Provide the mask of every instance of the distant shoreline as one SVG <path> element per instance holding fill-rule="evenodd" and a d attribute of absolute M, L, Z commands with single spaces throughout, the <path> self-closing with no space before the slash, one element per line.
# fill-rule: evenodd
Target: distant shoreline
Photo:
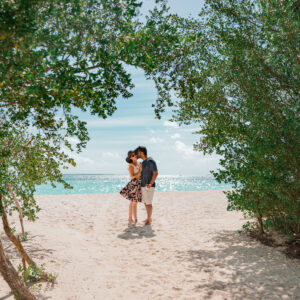
<path fill-rule="evenodd" d="M 179 175 L 173 174 L 161 174 L 158 176 L 176 176 L 193 177 L 201 177 L 209 179 L 213 179 L 215 178 L 210 175 L 189 175 L 177 174 Z M 99 173 L 93 173 L 89 174 L 81 173 L 73 173 L 71 174 L 63 174 L 63 176 L 68 175 L 110 175 L 125 176 L 129 176 L 128 173 L 124 174 L 110 173 L 111 174 Z"/>
<path fill-rule="evenodd" d="M 87 196 L 91 195 L 95 196 L 100 195 L 98 196 L 109 195 L 119 195 L 119 193 L 117 192 L 108 192 L 106 193 L 89 193 L 77 194 L 73 193 L 55 194 L 36 194 L 34 195 L 39 197 L 44 196 L 81 196 Z M 209 190 L 195 190 L 169 191 L 156 191 L 155 194 L 166 193 L 185 193 L 204 192 L 217 192 L 215 191 L 225 192 L 233 190 L 234 189 L 211 189 Z"/>
<path fill-rule="evenodd" d="M 64 180 L 74 188 L 72 189 L 65 189 L 62 183 L 55 182 L 56 188 L 53 188 L 50 183 L 42 185 L 36 187 L 35 195 L 49 195 L 84 194 L 110 194 L 117 193 L 127 184 L 130 179 L 129 175 L 91 174 L 65 174 L 62 179 Z M 209 177 L 192 175 L 188 176 L 184 175 L 160 175 L 156 182 L 157 184 L 156 191 L 160 192 L 187 191 L 216 190 L 230 189 L 233 187 L 228 184 L 219 183 L 213 178 Z"/>

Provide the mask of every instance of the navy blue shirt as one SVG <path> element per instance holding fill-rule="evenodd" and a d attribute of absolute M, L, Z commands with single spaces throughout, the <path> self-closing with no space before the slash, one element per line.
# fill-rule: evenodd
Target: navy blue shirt
<path fill-rule="evenodd" d="M 156 162 L 150 157 L 149 157 L 144 161 L 143 160 L 142 165 L 141 182 L 141 186 L 144 187 L 151 182 L 153 176 L 153 172 L 157 171 L 157 169 Z M 152 187 L 155 187 L 155 181 L 152 185 Z"/>

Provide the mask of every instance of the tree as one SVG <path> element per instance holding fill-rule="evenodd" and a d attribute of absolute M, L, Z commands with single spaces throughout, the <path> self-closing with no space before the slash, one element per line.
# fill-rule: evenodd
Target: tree
<path fill-rule="evenodd" d="M 161 113 L 167 104 L 172 105 L 170 91 L 174 88 L 179 99 L 176 105 L 173 120 L 183 124 L 198 123 L 200 140 L 195 146 L 195 150 L 210 154 L 216 153 L 224 157 L 219 161 L 222 168 L 213 173 L 217 180 L 233 184 L 234 189 L 227 193 L 228 201 L 228 209 L 242 211 L 248 216 L 257 218 L 260 232 L 263 233 L 266 228 L 272 227 L 287 233 L 300 233 L 299 170 L 299 160 L 300 128 L 299 122 L 300 66 L 300 10 L 299 1 L 262 1 L 258 0 L 236 1 L 227 1 L 208 0 L 204 9 L 197 20 L 192 19 L 186 20 L 175 17 L 184 29 L 181 39 L 182 46 L 172 50 L 168 58 L 161 61 L 159 66 L 151 75 L 160 86 L 161 95 L 156 104 L 157 115 Z"/>
<path fill-rule="evenodd" d="M 105 118 L 115 110 L 115 99 L 120 94 L 124 97 L 131 96 L 127 89 L 132 86 L 123 66 L 117 58 L 120 37 L 128 30 L 132 30 L 132 19 L 135 15 L 135 9 L 140 5 L 133 1 L 125 1 L 121 4 L 117 1 L 21 1 L 1 1 L 0 6 L 1 31 L 0 41 L 1 45 L 0 52 L 0 111 L 1 155 L 0 160 L 1 176 L 1 213 L 4 229 L 7 235 L 22 255 L 24 267 L 26 260 L 30 267 L 37 267 L 24 249 L 19 239 L 15 237 L 9 226 L 7 214 L 16 208 L 14 193 L 21 199 L 23 214 L 34 221 L 38 209 L 33 196 L 36 185 L 49 181 L 63 182 L 60 164 L 75 163 L 64 154 L 64 147 L 72 148 L 67 138 L 75 135 L 80 139 L 77 148 L 78 152 L 84 147 L 88 139 L 87 131 L 84 124 L 72 112 L 73 107 L 85 110 L 90 109 L 92 113 Z M 1 255 L 2 274 L 16 294 L 31 294 L 20 285 L 12 286 L 11 281 L 16 272 L 7 267 L 8 261 Z M 29 125 L 34 128 L 35 134 L 28 134 Z"/>
<path fill-rule="evenodd" d="M 61 167 L 75 163 L 64 152 L 66 148 L 73 150 L 68 138 L 76 136 L 79 140 L 76 146 L 77 151 L 81 151 L 89 139 L 85 123 L 79 120 L 76 114 L 78 110 L 87 111 L 102 118 L 110 116 L 116 109 L 115 102 L 118 96 L 126 98 L 131 96 L 129 89 L 133 87 L 129 74 L 125 71 L 124 62 L 150 70 L 155 67 L 150 57 L 141 46 L 144 41 L 163 49 L 170 41 L 158 39 L 158 34 L 154 40 L 150 32 L 137 19 L 137 9 L 141 4 L 134 0 L 100 0 L 72 1 L 3 0 L 0 4 L 0 133 L 1 137 L 0 176 L 1 214 L 5 232 L 20 252 L 23 258 L 31 267 L 36 265 L 25 251 L 20 241 L 14 236 L 9 228 L 7 213 L 17 209 L 19 200 L 22 215 L 34 220 L 39 209 L 34 199 L 35 185 L 47 182 L 61 182 L 68 187 L 62 178 Z M 156 1 L 163 3 L 158 12 L 166 9 L 163 1 Z M 4 255 L 1 261 L 5 263 Z"/>
<path fill-rule="evenodd" d="M 2 219 L 4 232 L 17 249 L 22 257 L 23 268 L 23 272 L 28 272 L 26 265 L 27 262 L 29 269 L 35 271 L 39 270 L 39 277 L 35 280 L 50 280 L 48 274 L 41 269 L 32 259 L 22 245 L 20 240 L 14 233 L 9 223 L 8 217 L 14 210 L 18 210 L 23 215 L 33 222 L 36 219 L 39 208 L 34 198 L 35 186 L 50 181 L 54 186 L 54 182 L 61 182 L 66 188 L 70 187 L 62 178 L 61 168 L 65 167 L 69 164 L 74 164 L 73 160 L 62 152 L 57 151 L 57 145 L 62 141 L 60 136 L 56 136 L 55 140 L 53 135 L 51 140 L 39 133 L 35 134 L 29 133 L 29 129 L 25 126 L 20 124 L 12 124 L 0 122 L 0 147 L 1 151 L 0 160 L 0 215 Z M 5 273 L 5 280 L 12 279 L 17 272 L 12 270 L 9 266 L 9 262 L 1 256 L 0 261 L 3 267 L 1 273 Z M 14 288 L 16 294 L 21 295 L 24 293 L 24 287 L 17 285 Z M 10 282 L 7 283 L 12 287 Z"/>
<path fill-rule="evenodd" d="M 18 274 L 9 260 L 5 255 L 2 243 L 0 238 L 0 272 L 6 281 L 9 285 L 16 299 L 33 300 L 37 299 L 29 292 L 24 284 L 18 276 Z"/>
<path fill-rule="evenodd" d="M 136 10 L 140 5 L 134 0 L 130 0 L 122 2 L 114 0 L 106 1 L 29 1 L 21 0 L 12 2 L 8 0 L 0 3 L 1 33 L 0 62 L 1 66 L 0 77 L 1 93 L 0 113 L 9 117 L 10 121 L 19 120 L 25 121 L 38 129 L 44 130 L 50 137 L 52 132 L 61 130 L 64 125 L 68 135 L 76 135 L 80 141 L 78 148 L 83 147 L 88 139 L 85 123 L 81 122 L 73 111 L 77 108 L 84 111 L 89 110 L 93 114 L 105 118 L 115 111 L 115 99 L 120 95 L 126 98 L 131 95 L 128 89 L 132 87 L 130 79 L 118 57 L 122 42 L 127 33 L 134 31 Z"/>

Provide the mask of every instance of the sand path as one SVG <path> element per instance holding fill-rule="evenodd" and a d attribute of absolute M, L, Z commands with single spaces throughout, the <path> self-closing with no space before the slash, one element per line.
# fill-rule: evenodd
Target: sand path
<path fill-rule="evenodd" d="M 24 244 L 34 259 L 40 264 L 45 263 L 46 269 L 59 274 L 57 284 L 53 287 L 43 286 L 40 292 L 35 292 L 38 299 L 73 300 L 103 299 L 107 300 L 122 299 L 135 300 L 184 299 L 188 300 L 211 299 L 300 299 L 300 262 L 286 258 L 279 250 L 265 246 L 238 233 L 244 221 L 239 213 L 226 211 L 226 199 L 221 191 L 202 191 L 198 192 L 187 192 L 155 193 L 153 226 L 144 226 L 140 223 L 135 227 L 128 227 L 127 220 L 128 201 L 116 194 L 47 196 L 38 196 L 37 200 L 42 208 L 40 219 L 33 223 L 25 222 L 26 229 L 29 233 L 29 240 Z M 0 277 L 0 300 L 13 299 L 5 282 Z M 14 248 L 5 240 L 6 251 L 16 266 L 20 262 Z M 139 219 L 143 220 L 146 214 L 143 206 L 139 205 Z"/>

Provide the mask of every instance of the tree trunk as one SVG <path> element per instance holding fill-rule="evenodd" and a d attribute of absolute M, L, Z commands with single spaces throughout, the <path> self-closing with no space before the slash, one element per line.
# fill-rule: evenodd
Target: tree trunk
<path fill-rule="evenodd" d="M 25 300 L 36 300 L 35 296 L 31 294 L 27 287 L 25 285 L 21 280 L 17 272 L 11 263 L 8 258 L 6 258 L 2 244 L 1 239 L 0 240 L 0 272 L 5 280 L 9 286 L 16 299 Z"/>
<path fill-rule="evenodd" d="M 21 255 L 22 257 L 23 268 L 25 265 L 26 267 L 25 262 L 27 262 L 29 266 L 33 267 L 38 268 L 36 263 L 31 259 L 24 248 L 19 239 L 17 239 L 10 229 L 10 228 L 5 208 L 2 201 L 1 202 L 2 195 L 0 195 L 0 200 L 2 213 L 2 217 L 3 227 L 5 232 L 7 236 L 10 240 L 15 246 Z M 41 273 L 40 276 L 41 279 L 48 281 L 48 274 L 46 273 Z"/>
<path fill-rule="evenodd" d="M 14 199 L 14 202 L 19 212 L 19 217 L 22 233 L 23 238 L 25 235 L 25 233 L 23 221 L 23 214 L 22 209 L 12 189 L 10 185 L 7 186 L 12 198 Z M 25 271 L 27 267 L 26 266 L 26 262 L 24 257 L 22 257 L 23 270 Z M 20 243 L 20 240 L 18 236 L 18 240 Z"/>
<path fill-rule="evenodd" d="M 256 202 L 257 210 L 256 216 L 258 221 L 260 232 L 260 234 L 264 234 L 265 233 L 264 230 L 263 222 L 261 213 L 259 207 L 260 201 L 258 198 Z"/>
<path fill-rule="evenodd" d="M 259 211 L 257 214 L 257 218 L 259 225 L 261 235 L 262 234 L 266 233 L 264 231 L 263 223 L 262 218 L 262 217 Z"/>
<path fill-rule="evenodd" d="M 15 246 L 18 250 L 24 260 L 31 266 L 36 267 L 36 266 L 35 262 L 31 259 L 23 247 L 20 241 L 15 237 L 10 228 L 6 213 L 5 208 L 2 202 L 1 201 L 2 217 L 3 227 L 5 232 L 7 236 L 10 240 Z"/>
<path fill-rule="evenodd" d="M 19 212 L 19 216 L 22 232 L 23 237 L 25 234 L 25 232 L 23 222 L 23 216 L 22 209 L 15 195 L 12 190 L 10 185 L 7 186 L 10 193 Z"/>

